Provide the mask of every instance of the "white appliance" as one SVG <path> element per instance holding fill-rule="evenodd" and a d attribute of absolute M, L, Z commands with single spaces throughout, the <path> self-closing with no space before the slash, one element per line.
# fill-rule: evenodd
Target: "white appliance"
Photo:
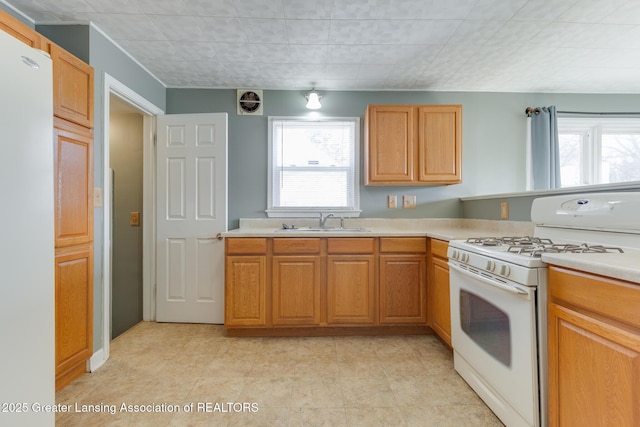
<path fill-rule="evenodd" d="M 0 376 L 3 384 L 0 388 L 0 401 L 3 405 L 0 417 L 2 425 L 23 426 L 40 426 L 55 425 L 54 412 L 40 410 L 42 405 L 55 405 L 54 282 L 54 222 L 52 62 L 44 52 L 28 47 L 0 29 L 0 177 L 0 305 Z"/>
<path fill-rule="evenodd" d="M 545 252 L 562 253 L 612 252 L 616 253 L 640 250 L 640 221 L 636 218 L 640 208 L 640 192 L 628 192 L 554 196 L 535 199 L 530 213 L 535 226 L 533 236 L 475 238 L 450 242 L 448 252 L 449 259 L 452 330 L 455 369 L 486 403 L 507 427 L 547 425 L 547 280 L 546 264 L 539 258 Z"/>

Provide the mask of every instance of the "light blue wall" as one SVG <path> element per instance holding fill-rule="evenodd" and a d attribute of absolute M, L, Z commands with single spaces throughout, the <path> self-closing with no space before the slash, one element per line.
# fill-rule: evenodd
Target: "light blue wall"
<path fill-rule="evenodd" d="M 162 110 L 166 110 L 166 88 L 103 35 L 92 26 L 86 25 L 38 25 L 37 30 L 60 46 L 87 62 L 94 68 L 94 184 L 96 188 L 103 188 L 104 163 L 104 144 L 103 140 L 104 124 L 104 88 L 105 72 Z M 102 348 L 103 336 L 103 273 L 104 237 L 103 207 L 94 208 L 94 352 Z"/>
<path fill-rule="evenodd" d="M 362 217 L 443 217 L 494 218 L 495 202 L 489 200 L 486 207 L 480 203 L 460 203 L 459 198 L 486 194 L 507 193 L 524 191 L 526 184 L 525 162 L 526 106 L 556 105 L 559 110 L 582 111 L 636 111 L 640 102 L 640 95 L 537 94 L 517 93 L 445 92 L 368 92 L 324 91 L 321 114 L 325 116 L 354 116 L 362 118 L 367 104 L 421 103 L 430 104 L 463 104 L 463 182 L 457 185 L 426 187 L 361 187 Z M 310 114 L 304 107 L 304 91 L 264 91 L 264 116 L 238 116 L 235 111 L 236 91 L 205 89 L 167 89 L 167 113 L 227 112 L 229 116 L 229 228 L 236 228 L 240 217 L 264 217 L 267 204 L 267 116 L 297 116 Z M 414 210 L 385 208 L 387 194 L 417 195 L 418 208 Z M 511 220 L 528 220 L 528 204 L 515 200 L 511 209 Z"/>
<path fill-rule="evenodd" d="M 166 109 L 166 88 L 95 29 L 91 26 L 89 36 L 89 50 L 90 56 L 89 63 L 94 69 L 94 112 L 95 116 L 94 129 L 94 181 L 96 187 L 103 188 L 103 178 L 104 174 L 103 159 L 104 143 L 103 139 L 104 125 L 104 74 L 108 74 L 162 110 Z M 103 273 L 102 259 L 104 254 L 104 236 L 103 208 L 96 208 L 94 212 L 94 254 L 95 258 L 94 281 L 94 350 L 102 349 L 103 333 L 103 285 L 102 281 Z"/>

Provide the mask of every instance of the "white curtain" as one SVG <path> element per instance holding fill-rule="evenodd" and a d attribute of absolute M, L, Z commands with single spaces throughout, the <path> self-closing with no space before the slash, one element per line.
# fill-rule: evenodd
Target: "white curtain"
<path fill-rule="evenodd" d="M 544 107 L 535 108 L 531 115 L 531 190 L 539 190 L 560 188 L 561 184 L 560 179 L 559 148 L 557 120 L 557 113 L 555 105 L 554 106 Z"/>

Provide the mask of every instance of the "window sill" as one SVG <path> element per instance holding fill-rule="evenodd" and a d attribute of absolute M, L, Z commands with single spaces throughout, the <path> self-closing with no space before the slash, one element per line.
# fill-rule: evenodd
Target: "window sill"
<path fill-rule="evenodd" d="M 460 200 L 465 201 L 495 199 L 514 197 L 541 196 L 548 195 L 570 194 L 579 193 L 587 193 L 603 191 L 634 189 L 640 188 L 640 181 L 630 181 L 632 182 L 609 184 L 590 185 L 571 187 L 565 187 L 556 189 L 544 190 L 533 190 L 520 192 L 493 194 L 479 196 L 461 197 Z"/>

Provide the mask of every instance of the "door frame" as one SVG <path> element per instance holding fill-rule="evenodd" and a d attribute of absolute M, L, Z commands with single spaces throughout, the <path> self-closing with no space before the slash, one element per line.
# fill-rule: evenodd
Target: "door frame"
<path fill-rule="evenodd" d="M 143 237 L 143 257 L 142 261 L 143 277 L 143 320 L 155 320 L 155 289 L 153 285 L 155 281 L 155 155 L 155 130 L 156 116 L 163 115 L 164 111 L 107 73 L 104 72 L 102 133 L 103 139 L 102 163 L 103 173 L 103 241 L 102 278 L 103 288 L 102 327 L 102 349 L 95 352 L 90 361 L 90 371 L 97 369 L 109 358 L 111 317 L 111 288 L 112 284 L 111 269 L 111 206 L 112 191 L 111 184 L 109 131 L 110 119 L 110 94 L 118 97 L 140 111 L 143 116 L 143 213 L 142 217 Z"/>

